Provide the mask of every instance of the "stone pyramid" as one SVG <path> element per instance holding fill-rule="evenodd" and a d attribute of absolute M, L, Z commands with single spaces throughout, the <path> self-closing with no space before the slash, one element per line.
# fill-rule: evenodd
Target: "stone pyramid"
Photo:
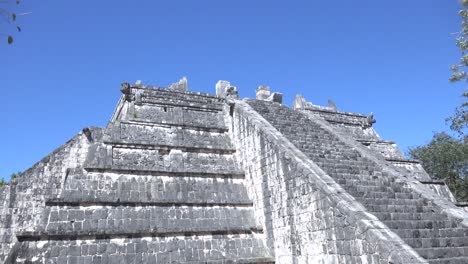
<path fill-rule="evenodd" d="M 185 78 L 167 88 L 124 83 L 121 88 L 122 96 L 106 128 L 88 127 L 25 172 L 8 186 L 0 189 L 0 261 L 6 263 L 305 263 L 468 263 L 468 213 L 457 203 L 444 182 L 432 180 L 417 161 L 406 159 L 393 142 L 382 140 L 372 127 L 374 116 L 339 111 L 332 101 L 329 107 L 313 105 L 298 94 L 292 109 L 282 104 L 282 95 L 262 86 L 257 89 L 257 98 L 240 100 L 236 88 L 226 81 L 217 82 L 216 95 L 189 92 Z"/>

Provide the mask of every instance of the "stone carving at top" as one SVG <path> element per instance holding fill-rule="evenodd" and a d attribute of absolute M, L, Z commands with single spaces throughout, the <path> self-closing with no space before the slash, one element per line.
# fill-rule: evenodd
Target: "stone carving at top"
<path fill-rule="evenodd" d="M 91 132 L 89 128 L 90 127 L 84 127 L 82 131 L 84 135 L 85 135 L 89 142 L 93 142 L 93 140 Z"/>
<path fill-rule="evenodd" d="M 366 119 L 368 126 L 368 127 L 372 127 L 373 124 L 377 122 L 376 121 L 374 117 L 374 113 L 372 111 L 366 118 Z"/>
<path fill-rule="evenodd" d="M 262 85 L 258 87 L 256 91 L 256 99 L 259 100 L 266 100 L 270 95 L 270 87 Z"/>
<path fill-rule="evenodd" d="M 293 109 L 298 110 L 300 109 L 313 111 L 319 113 L 319 115 L 324 116 L 327 121 L 330 121 L 335 123 L 350 124 L 364 128 L 371 128 L 376 121 L 373 113 L 367 116 L 359 114 L 351 113 L 347 112 L 339 111 L 335 103 L 330 99 L 328 101 L 329 107 L 324 106 L 316 105 L 310 102 L 307 102 L 303 96 L 299 94 L 297 94 L 293 103 Z"/>
<path fill-rule="evenodd" d="M 133 99 L 133 97 L 131 91 L 131 87 L 129 83 L 125 82 L 121 84 L 121 91 L 125 96 L 125 100 L 128 101 L 132 101 Z"/>
<path fill-rule="evenodd" d="M 307 102 L 304 97 L 300 94 L 296 94 L 295 101 L 294 99 L 293 105 L 293 109 L 297 110 L 298 109 L 313 109 L 331 111 L 337 111 L 337 109 L 335 105 L 332 100 L 329 100 L 330 107 L 321 106 L 312 104 L 311 102 Z"/>
<path fill-rule="evenodd" d="M 328 101 L 329 107 L 335 111 L 337 111 L 338 110 L 335 104 L 332 99 L 328 99 Z"/>
<path fill-rule="evenodd" d="M 275 92 L 271 94 L 270 95 L 270 90 L 269 86 L 266 86 L 262 85 L 258 87 L 256 91 L 256 99 L 259 100 L 263 100 L 275 102 L 282 104 L 282 100 L 283 96 L 282 93 Z"/>
<path fill-rule="evenodd" d="M 304 97 L 300 94 L 296 94 L 295 98 L 293 102 L 293 109 L 298 110 L 298 109 L 302 109 L 306 108 L 307 103 Z"/>
<path fill-rule="evenodd" d="M 221 97 L 237 99 L 239 98 L 238 94 L 238 90 L 237 87 L 231 85 L 229 81 L 221 80 L 219 80 L 216 84 L 216 95 Z"/>
<path fill-rule="evenodd" d="M 188 91 L 188 82 L 186 77 L 182 77 L 178 82 L 172 84 L 167 88 L 170 90 L 181 91 L 183 92 Z"/>

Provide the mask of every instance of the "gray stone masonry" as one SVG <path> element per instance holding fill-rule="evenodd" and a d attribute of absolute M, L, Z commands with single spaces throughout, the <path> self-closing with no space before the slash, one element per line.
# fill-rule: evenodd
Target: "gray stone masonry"
<path fill-rule="evenodd" d="M 352 196 L 389 228 L 397 234 L 421 256 L 431 263 L 457 263 L 468 262 L 467 214 L 457 209 L 446 200 L 437 195 L 417 182 L 419 176 L 409 175 L 410 171 L 401 170 L 385 163 L 385 159 L 380 159 L 364 148 L 354 144 L 335 130 L 333 126 L 314 116 L 295 111 L 280 105 L 252 99 L 249 104 L 325 172 L 338 183 Z M 430 232 L 429 239 L 420 238 L 419 234 L 426 231 Z M 447 235 L 446 230 L 452 231 Z"/>
<path fill-rule="evenodd" d="M 120 88 L 122 95 L 106 128 L 88 127 L 26 171 L 9 185 L 0 189 L 0 263 L 63 263 L 67 264 L 106 263 L 224 263 L 303 264 L 468 263 L 468 218 L 466 213 L 455 206 L 453 196 L 443 183 L 432 180 L 417 161 L 407 160 L 393 142 L 382 140 L 372 127 L 373 115 L 369 116 L 339 111 L 332 102 L 330 107 L 315 106 L 298 94 L 292 109 L 282 105 L 282 93 L 270 93 L 268 86 L 261 86 L 257 91 L 258 100 L 239 100 L 236 87 L 225 81 L 218 81 L 215 95 L 188 91 L 187 79 L 183 78 L 167 88 L 125 83 Z"/>
<path fill-rule="evenodd" d="M 156 88 L 139 84 L 132 85 L 124 83 L 121 89 L 123 94 L 107 127 L 103 129 L 86 129 L 71 141 L 46 158 L 48 166 L 44 167 L 42 162 L 27 171 L 10 186 L 1 190 L 0 194 L 2 198 L 0 225 L 2 231 L 0 256 L 3 263 L 273 263 L 274 259 L 265 243 L 265 236 L 261 224 L 255 217 L 253 202 L 248 196 L 244 172 L 239 168 L 235 154 L 236 150 L 229 133 L 229 106 L 224 99 L 211 95 L 186 91 L 186 80 L 184 79 L 167 89 Z"/>
<path fill-rule="evenodd" d="M 267 243 L 275 256 L 277 263 L 427 263 L 400 238 L 369 212 L 329 176 L 315 164 L 257 112 L 244 102 L 237 100 L 234 115 L 234 132 L 235 144 L 239 146 L 238 158 L 249 182 L 249 193 L 253 200 L 257 217 L 262 220 L 267 236 Z M 280 104 L 264 101 L 252 101 L 267 106 Z M 291 130 L 297 125 L 291 126 Z"/>

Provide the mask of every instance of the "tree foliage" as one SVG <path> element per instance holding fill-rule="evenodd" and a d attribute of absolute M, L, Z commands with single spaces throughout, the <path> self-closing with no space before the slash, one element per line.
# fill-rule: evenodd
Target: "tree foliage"
<path fill-rule="evenodd" d="M 468 67 L 468 53 L 467 55 L 468 47 L 468 0 L 461 0 L 462 8 L 459 12 L 459 14 L 462 20 L 461 27 L 462 27 L 460 31 L 456 33 L 457 35 L 456 44 L 459 48 L 461 53 L 461 57 L 459 62 L 451 67 L 452 71 L 452 75 L 449 79 L 451 82 L 468 81 L 468 75 L 467 71 Z M 458 132 L 462 136 L 468 126 L 468 91 L 465 86 L 465 90 L 461 95 L 464 101 L 461 105 L 457 107 L 453 116 L 449 117 L 446 121 L 449 122 L 451 129 Z"/>
<path fill-rule="evenodd" d="M 0 7 L 0 16 L 6 23 L 10 24 L 12 29 L 17 32 L 21 32 L 21 27 L 17 24 L 17 20 L 18 16 L 24 15 L 28 13 L 17 13 L 11 10 L 13 9 L 12 5 L 16 5 L 16 6 L 20 4 L 20 0 L 2 0 L 4 1 L 0 1 L 1 6 Z M 6 34 L 2 32 L 0 35 L 2 35 L 5 37 L 8 44 L 12 44 L 14 40 L 14 38 L 12 34 Z"/>
<path fill-rule="evenodd" d="M 453 137 L 445 133 L 436 133 L 429 144 L 409 149 L 409 154 L 411 158 L 419 160 L 426 171 L 434 178 L 444 180 L 459 201 L 468 201 L 468 136 L 460 139 Z"/>
<path fill-rule="evenodd" d="M 11 181 L 15 179 L 21 175 L 23 173 L 19 171 L 15 173 L 12 173 L 10 176 L 10 181 L 8 182 L 3 179 L 0 179 L 0 187 L 2 187 L 8 185 L 10 185 L 8 184 L 12 182 Z"/>
<path fill-rule="evenodd" d="M 468 136 L 465 132 L 468 127 L 468 91 L 465 86 L 465 90 L 462 94 L 463 101 L 461 105 L 456 108 L 454 115 L 446 119 L 449 124 L 452 131 L 458 132 L 458 138 L 453 137 L 446 133 L 435 133 L 432 140 L 429 144 L 409 149 L 408 153 L 410 157 L 421 161 L 422 165 L 431 177 L 444 180 L 459 201 L 468 201 Z M 461 53 L 461 57 L 459 62 L 451 67 L 452 71 L 452 76 L 448 79 L 452 82 L 468 82 L 468 0 L 461 0 L 462 7 L 459 13 L 462 20 L 461 29 L 457 34 L 456 44 L 459 48 Z"/>

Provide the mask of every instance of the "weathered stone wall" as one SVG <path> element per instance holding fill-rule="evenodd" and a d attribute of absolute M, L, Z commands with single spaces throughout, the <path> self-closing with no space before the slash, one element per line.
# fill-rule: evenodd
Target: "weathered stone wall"
<path fill-rule="evenodd" d="M 238 151 L 238 158 L 249 182 L 249 194 L 254 203 L 256 215 L 266 230 L 267 242 L 278 263 L 389 263 L 426 263 L 416 253 L 374 216 L 370 214 L 327 175 L 244 102 L 236 101 L 233 119 L 233 134 Z"/>
<path fill-rule="evenodd" d="M 85 263 L 181 263 L 189 264 L 208 263 L 230 263 L 222 260 L 224 259 L 237 260 L 241 263 L 255 263 L 270 264 L 270 262 L 257 258 L 258 262 L 247 261 L 243 258 L 251 258 L 266 254 L 264 249 L 263 240 L 249 234 L 205 235 L 196 235 L 188 237 L 181 233 L 160 237 L 144 236 L 127 236 L 107 238 L 96 238 L 92 236 L 71 240 L 29 241 L 22 244 L 18 254 L 17 263 L 68 263 L 72 264 Z M 36 256 L 31 258 L 32 253 Z"/>
<path fill-rule="evenodd" d="M 0 210 L 2 213 L 2 218 L 0 222 L 2 230 L 0 260 L 4 260 L 10 255 L 16 253 L 9 251 L 16 241 L 16 236 L 21 236 L 25 233 L 34 233 L 42 230 L 42 218 L 45 206 L 44 205 L 46 200 L 60 195 L 61 188 L 66 180 L 70 169 L 79 167 L 85 159 L 89 144 L 89 140 L 84 134 L 80 133 L 19 176 L 19 177 L 12 181 L 10 186 L 3 188 L 0 194 L 5 200 L 2 199 L 2 206 Z M 94 136 L 99 137 L 100 133 L 100 129 L 91 129 Z"/>
<path fill-rule="evenodd" d="M 12 221 L 13 208 L 10 207 L 10 186 L 5 186 L 0 188 L 0 248 L 0 261 L 4 261 L 8 255 L 13 245 L 17 241 L 13 234 L 12 225 L 11 227 Z"/>
<path fill-rule="evenodd" d="M 466 237 L 468 216 L 461 210 L 457 209 L 453 203 L 437 195 L 410 173 L 399 170 L 381 156 L 369 150 L 347 135 L 343 135 L 323 119 L 292 110 L 279 104 L 256 100 L 248 100 L 249 105 L 253 108 L 312 161 L 320 167 L 368 210 L 399 236 L 419 254 L 430 263 L 467 263 L 466 251 L 468 246 L 468 241 Z"/>
<path fill-rule="evenodd" d="M 64 187 L 61 197 L 51 201 L 75 204 L 80 203 L 96 203 L 96 201 L 102 204 L 136 204 L 143 205 L 147 204 L 152 205 L 163 204 L 201 204 L 216 205 L 229 204 L 241 206 L 251 205 L 251 201 L 249 199 L 242 179 L 216 178 L 205 177 L 205 178 L 192 176 L 186 177 L 160 176 L 156 177 L 151 174 L 114 173 L 110 172 L 102 173 L 98 172 L 89 172 L 85 174 L 80 173 L 72 174 Z"/>
<path fill-rule="evenodd" d="M 253 204 L 248 196 L 243 173 L 239 168 L 234 155 L 235 150 L 224 121 L 225 116 L 229 116 L 229 109 L 224 100 L 216 97 L 182 91 L 177 92 L 160 89 L 151 90 L 124 86 L 122 97 L 109 124 L 102 132 L 102 137 L 90 140 L 86 150 L 87 155 L 76 161 L 79 166 L 67 167 L 64 175 L 54 175 L 58 183 L 56 191 L 41 200 L 41 213 L 33 229 L 18 232 L 21 243 L 17 244 L 16 256 L 11 259 L 17 263 L 174 263 L 227 263 L 234 262 L 258 264 L 270 264 L 272 260 L 266 247 L 263 231 L 255 218 Z M 204 119 L 208 120 L 207 125 L 202 124 Z M 63 164 L 56 164 L 57 169 Z"/>
<path fill-rule="evenodd" d="M 464 263 L 468 244 L 467 216 L 450 202 L 437 196 L 423 185 L 423 180 L 429 178 L 415 161 L 405 160 L 395 144 L 380 139 L 367 116 L 337 111 L 335 107 L 313 107 L 313 116 L 305 110 L 296 111 L 280 105 L 280 96 L 259 100 L 237 101 L 234 86 L 220 93 L 224 98 L 187 91 L 185 79 L 168 89 L 124 84 L 121 90 L 123 94 L 106 129 L 88 128 L 35 165 L 7 187 L 0 189 L 0 263 L 250 263 L 255 264 L 288 263 L 427 263 L 417 252 L 434 263 Z M 444 188 L 435 188 L 435 192 L 443 196 Z"/>
<path fill-rule="evenodd" d="M 144 121 L 151 120 L 151 122 L 167 123 L 172 124 L 207 127 L 225 127 L 224 119 L 214 111 L 203 110 L 199 109 L 195 110 L 191 109 L 184 109 L 179 107 L 171 106 L 143 105 L 136 105 L 134 112 L 131 113 L 131 117 L 136 121 Z"/>

